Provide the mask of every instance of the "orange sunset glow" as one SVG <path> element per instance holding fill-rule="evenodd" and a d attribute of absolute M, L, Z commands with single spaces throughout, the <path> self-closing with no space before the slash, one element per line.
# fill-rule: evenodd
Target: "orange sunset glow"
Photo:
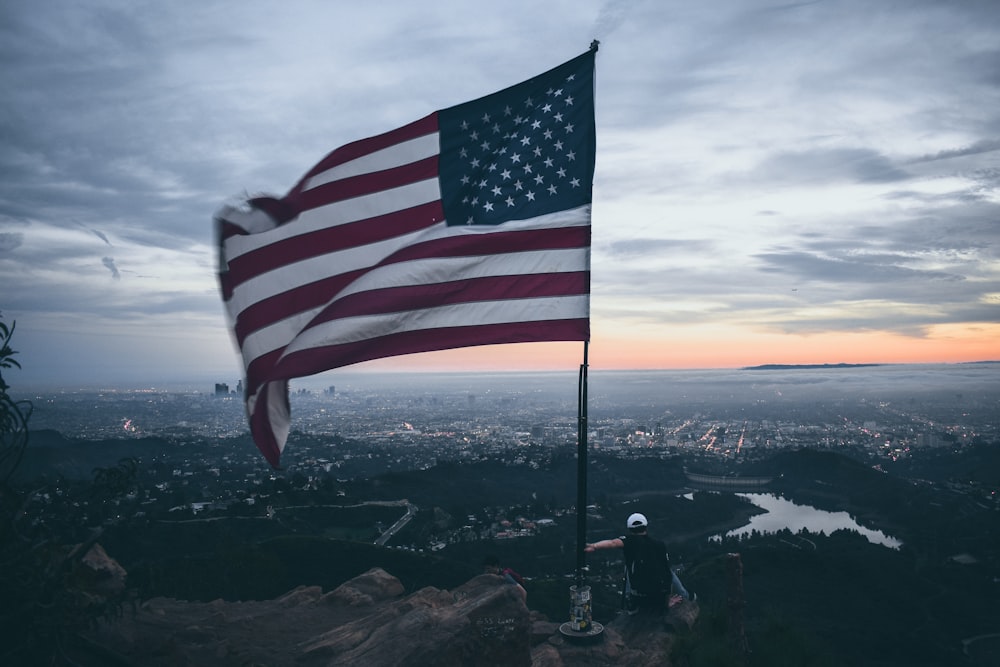
<path fill-rule="evenodd" d="M 638 335 L 595 327 L 588 353 L 589 368 L 597 370 L 686 369 L 734 368 L 765 364 L 884 363 L 888 364 L 963 363 L 1000 359 L 1000 323 L 934 325 L 923 339 L 882 332 L 794 334 L 750 332 L 726 325 L 703 326 L 679 326 L 663 332 L 659 337 Z M 544 371 L 576 369 L 582 361 L 583 347 L 581 342 L 499 345 L 468 348 L 385 359 L 361 365 L 356 368 L 383 371 Z"/>

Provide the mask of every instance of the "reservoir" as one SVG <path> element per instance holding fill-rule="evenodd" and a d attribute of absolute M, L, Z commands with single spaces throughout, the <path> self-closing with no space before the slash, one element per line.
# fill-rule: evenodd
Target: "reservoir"
<path fill-rule="evenodd" d="M 866 528 L 857 523 L 847 512 L 831 512 L 820 510 L 808 505 L 801 505 L 772 494 L 754 493 L 742 493 L 737 495 L 746 498 L 766 512 L 752 517 L 747 525 L 726 533 L 727 537 L 748 535 L 754 530 L 763 533 L 774 533 L 787 528 L 793 533 L 797 533 L 804 528 L 811 533 L 823 533 L 828 535 L 837 530 L 844 529 L 855 531 L 873 543 L 896 549 L 901 546 L 902 542 L 880 531 Z"/>

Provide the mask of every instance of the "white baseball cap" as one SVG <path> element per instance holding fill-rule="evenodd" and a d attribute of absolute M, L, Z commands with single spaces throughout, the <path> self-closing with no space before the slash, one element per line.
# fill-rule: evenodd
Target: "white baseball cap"
<path fill-rule="evenodd" d="M 648 525 L 648 521 L 644 515 L 640 513 L 634 513 L 628 517 L 627 522 L 627 526 L 629 529 L 636 528 L 645 527 Z"/>

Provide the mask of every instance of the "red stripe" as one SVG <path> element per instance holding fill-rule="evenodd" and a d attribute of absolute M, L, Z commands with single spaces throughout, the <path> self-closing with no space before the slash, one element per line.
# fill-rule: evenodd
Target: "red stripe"
<path fill-rule="evenodd" d="M 460 280 L 429 285 L 415 285 L 374 290 L 350 295 L 338 300 L 313 320 L 308 329 L 340 318 L 406 311 L 466 303 L 588 294 L 589 272 L 572 273 L 509 275 Z"/>
<path fill-rule="evenodd" d="M 319 369 L 331 369 L 365 361 L 405 354 L 444 350 L 458 347 L 527 342 L 566 341 L 589 340 L 589 318 L 511 323 L 455 327 L 403 332 L 356 342 L 304 350 L 285 357 L 274 371 L 276 377 L 286 379 L 314 374 Z"/>
<path fill-rule="evenodd" d="M 251 361 L 246 368 L 246 374 L 247 384 L 245 390 L 246 395 L 252 395 L 256 393 L 262 384 L 270 379 L 273 374 L 273 369 L 280 358 L 283 350 L 273 350 Z"/>
<path fill-rule="evenodd" d="M 264 212 L 274 221 L 280 226 L 297 216 L 297 212 L 288 200 L 264 196 L 265 197 L 258 197 L 248 200 L 249 205 Z"/>
<path fill-rule="evenodd" d="M 256 401 L 254 411 L 249 417 L 249 425 L 253 439 L 258 448 L 272 467 L 276 469 L 280 466 L 281 449 L 273 433 L 271 423 L 268 417 L 268 392 L 262 391 Z M 287 392 L 284 398 L 287 402 Z"/>
<path fill-rule="evenodd" d="M 220 270 L 217 274 L 222 300 L 227 303 L 231 298 L 233 294 L 232 283 L 228 272 L 220 267 Z"/>
<path fill-rule="evenodd" d="M 341 274 L 292 289 L 288 291 L 256 302 L 239 314 L 234 325 L 234 333 L 241 348 L 248 335 L 273 323 L 307 310 L 319 308 L 353 281 L 365 273 L 369 269 L 360 269 L 353 272 Z"/>
<path fill-rule="evenodd" d="M 418 161 L 381 171 L 352 176 L 322 184 L 308 190 L 287 198 L 291 202 L 298 213 L 317 208 L 336 202 L 376 193 L 430 179 L 436 179 L 438 175 L 438 156 L 435 155 Z"/>
<path fill-rule="evenodd" d="M 445 238 L 407 246 L 373 267 L 335 276 L 299 286 L 250 305 L 239 314 L 234 328 L 236 337 L 241 347 L 247 335 L 259 329 L 303 311 L 318 307 L 330 301 L 341 289 L 364 273 L 379 266 L 385 266 L 398 262 L 429 258 L 438 258 L 496 254 L 500 255 L 524 251 L 580 248 L 589 246 L 591 228 L 584 226 L 556 229 L 530 230 L 502 232 Z M 306 237 L 302 243 L 307 247 L 311 245 Z M 231 275 L 228 282 L 236 285 Z"/>
<path fill-rule="evenodd" d="M 392 254 L 383 261 L 383 265 L 432 257 L 460 257 L 482 255 L 497 255 L 536 250 L 547 250 L 581 248 L 589 247 L 591 232 L 589 225 L 529 230 L 499 231 L 482 234 L 464 235 L 453 236 L 409 245 Z"/>
<path fill-rule="evenodd" d="M 330 153 L 305 174 L 289 193 L 289 195 L 301 192 L 303 187 L 312 177 L 333 167 L 397 144 L 436 132 L 438 128 L 438 114 L 434 112 L 423 118 L 401 127 L 379 135 L 359 140 L 339 147 Z"/>
<path fill-rule="evenodd" d="M 230 280 L 235 287 L 250 279 L 286 265 L 323 255 L 369 244 L 411 233 L 434 225 L 444 219 L 440 200 L 378 217 L 318 230 L 314 232 L 283 239 L 230 260 L 228 264 Z"/>

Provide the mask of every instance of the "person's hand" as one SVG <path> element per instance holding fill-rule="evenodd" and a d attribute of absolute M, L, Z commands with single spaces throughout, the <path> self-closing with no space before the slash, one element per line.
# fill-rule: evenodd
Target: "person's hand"
<path fill-rule="evenodd" d="M 584 551 L 586 553 L 591 553 L 595 551 L 596 551 L 596 549 L 595 545 L 591 543 L 587 543 L 585 546 Z"/>

